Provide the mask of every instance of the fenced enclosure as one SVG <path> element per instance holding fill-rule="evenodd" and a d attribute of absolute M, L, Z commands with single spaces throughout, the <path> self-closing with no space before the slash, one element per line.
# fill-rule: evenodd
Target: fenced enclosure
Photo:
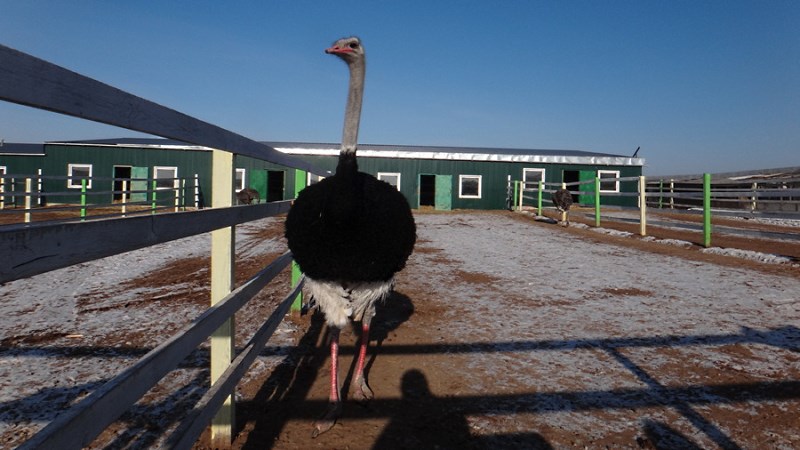
<path fill-rule="evenodd" d="M 167 440 L 173 448 L 189 448 L 211 422 L 213 446 L 229 446 L 233 428 L 232 390 L 297 297 L 302 284 L 301 279 L 238 355 L 234 353 L 232 315 L 291 262 L 289 253 L 278 258 L 234 291 L 234 230 L 235 225 L 287 212 L 291 203 L 286 201 L 242 207 L 233 207 L 235 172 L 232 159 L 235 153 L 322 175 L 321 171 L 306 163 L 284 155 L 265 145 L 7 47 L 0 45 L 0 99 L 16 103 L 215 149 L 212 158 L 213 196 L 210 209 L 185 211 L 186 182 L 172 179 L 172 187 L 133 179 L 130 186 L 100 192 L 96 195 L 122 195 L 128 206 L 143 206 L 152 214 L 111 218 L 73 222 L 37 223 L 0 227 L 0 251 L 4 255 L 0 267 L 0 283 L 33 276 L 56 269 L 211 231 L 211 307 L 189 326 L 148 353 L 135 364 L 118 375 L 50 423 L 20 447 L 27 449 L 41 448 L 78 449 L 88 444 L 204 340 L 211 338 L 211 387 Z M 31 177 L 21 182 L 11 174 L 3 177 L 3 212 L 22 200 L 21 210 L 27 220 L 38 212 L 39 194 Z M 88 208 L 85 176 L 63 182 L 80 182 L 83 193 L 81 205 L 64 207 L 78 210 L 83 215 Z"/>
<path fill-rule="evenodd" d="M 119 178 L 60 176 L 40 176 L 11 175 L 0 175 L 0 224 L 54 220 L 121 217 L 134 214 L 187 211 L 187 208 L 198 209 L 202 207 L 198 175 L 190 179 L 182 178 Z M 55 184 L 68 186 L 68 190 L 47 191 L 42 188 L 45 181 Z M 109 187 L 105 189 L 96 189 L 99 184 Z"/>
<path fill-rule="evenodd" d="M 591 199 L 591 206 L 594 210 L 594 225 L 600 228 L 603 207 L 602 198 L 613 197 L 636 197 L 639 211 L 639 232 L 641 236 L 647 236 L 648 208 L 689 214 L 702 215 L 703 246 L 711 246 L 712 224 L 712 215 L 735 216 L 778 215 L 782 217 L 800 218 L 800 177 L 792 174 L 744 182 L 745 175 L 737 178 L 716 177 L 708 173 L 699 176 L 691 176 L 678 179 L 673 178 L 621 177 L 597 177 L 593 180 L 565 183 L 548 183 L 540 181 L 536 184 L 515 180 L 508 190 L 513 191 L 512 204 L 515 209 L 521 210 L 526 206 L 533 207 L 540 216 L 544 207 L 550 204 L 552 193 L 559 189 L 568 189 L 578 204 L 580 200 Z M 626 182 L 637 182 L 636 192 L 622 192 L 619 186 Z M 615 206 L 617 210 L 623 208 Z"/>

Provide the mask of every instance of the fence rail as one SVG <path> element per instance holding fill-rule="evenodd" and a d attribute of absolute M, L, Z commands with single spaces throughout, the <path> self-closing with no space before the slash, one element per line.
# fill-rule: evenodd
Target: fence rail
<path fill-rule="evenodd" d="M 187 448 L 212 419 L 212 447 L 230 446 L 233 431 L 231 394 L 236 383 L 279 323 L 292 299 L 298 295 L 302 281 L 296 282 L 294 288 L 251 340 L 244 353 L 232 355 L 234 330 L 231 316 L 290 262 L 290 254 L 284 254 L 237 290 L 233 290 L 234 225 L 288 211 L 289 201 L 233 208 L 234 153 L 324 176 L 328 173 L 300 159 L 285 155 L 266 145 L 13 49 L 0 45 L 0 100 L 7 101 L 215 149 L 212 156 L 213 209 L 72 223 L 12 225 L 0 228 L 0 282 L 5 282 L 208 231 L 212 232 L 211 299 L 212 307 L 197 319 L 194 324 L 166 341 L 125 371 L 57 418 L 22 445 L 26 449 L 41 448 L 78 449 L 88 444 L 156 382 L 179 363 L 184 356 L 211 335 L 211 375 L 213 384 L 201 403 L 195 406 L 172 441 L 180 448 Z M 34 211 L 29 201 L 35 196 L 30 180 L 26 180 L 26 215 Z M 0 184 L 1 200 L 14 198 L 15 193 L 8 193 L 5 176 Z M 161 191 L 155 186 L 144 193 Z"/>

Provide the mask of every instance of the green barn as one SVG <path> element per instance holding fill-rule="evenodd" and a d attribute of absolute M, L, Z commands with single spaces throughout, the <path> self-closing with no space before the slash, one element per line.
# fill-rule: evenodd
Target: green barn
<path fill-rule="evenodd" d="M 642 175 L 643 159 L 611 154 L 566 150 L 536 150 L 492 148 L 359 145 L 359 168 L 397 187 L 406 197 L 413 208 L 428 207 L 439 209 L 502 209 L 508 207 L 508 180 L 522 180 L 527 188 L 534 188 L 539 180 L 550 183 L 573 182 L 593 179 L 598 175 L 601 179 L 601 192 L 637 192 L 637 181 L 602 181 L 604 178 L 633 177 Z M 154 182 L 157 187 L 167 189 L 183 182 L 184 204 L 211 204 L 211 149 L 164 139 L 127 138 L 122 139 L 55 142 L 40 144 L 7 144 L 0 148 L 0 173 L 21 177 L 29 176 L 41 179 L 40 192 L 63 193 L 49 198 L 48 203 L 74 203 L 79 200 L 81 188 L 80 178 L 87 178 L 86 191 L 97 193 L 91 197 L 91 203 L 110 203 L 120 198 L 121 180 L 128 178 L 149 179 L 127 189 L 140 190 Z M 237 189 L 251 187 L 259 191 L 262 201 L 275 201 L 293 198 L 296 176 L 306 176 L 305 183 L 315 182 L 315 177 L 289 168 L 238 155 L 235 159 Z M 324 170 L 335 171 L 339 144 L 264 142 L 280 151 L 311 163 Z M 636 206 L 636 198 L 608 196 L 602 202 L 607 205 Z M 575 195 L 580 204 L 593 204 L 592 195 Z M 593 185 L 582 185 L 581 191 L 593 189 Z"/>

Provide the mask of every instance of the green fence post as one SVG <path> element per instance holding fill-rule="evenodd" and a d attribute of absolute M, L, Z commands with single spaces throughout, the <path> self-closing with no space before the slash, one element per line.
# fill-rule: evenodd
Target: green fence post
<path fill-rule="evenodd" d="M 521 211 L 523 202 L 522 193 L 520 192 L 519 185 L 520 181 L 515 181 L 513 182 L 514 186 L 514 197 L 513 195 L 514 202 L 511 203 L 516 203 L 516 200 L 519 199 L 518 208 L 519 211 Z M 515 205 L 512 205 L 512 209 Z"/>
<path fill-rule="evenodd" d="M 294 197 L 295 199 L 306 186 L 306 180 L 307 174 L 305 170 L 295 169 Z M 291 266 L 291 285 L 292 287 L 296 286 L 302 276 L 302 272 L 298 264 L 293 259 Z M 291 310 L 295 312 L 300 311 L 302 307 L 303 298 L 302 291 L 300 291 L 292 304 Z"/>
<path fill-rule="evenodd" d="M 707 249 L 711 244 L 711 174 L 706 172 L 703 176 L 703 231 L 704 237 L 703 244 Z"/>
<path fill-rule="evenodd" d="M 594 198 L 595 204 L 595 226 L 600 227 L 601 220 L 600 217 L 600 178 L 595 176 L 595 184 L 594 182 L 595 190 L 595 194 Z"/>
<path fill-rule="evenodd" d="M 542 201 L 543 181 L 539 179 L 538 185 L 537 206 L 537 215 L 542 216 Z"/>
<path fill-rule="evenodd" d="M 153 180 L 152 185 L 152 199 L 151 206 L 152 210 L 151 213 L 154 214 L 156 213 L 157 205 L 157 198 L 156 194 L 157 180 Z"/>
<path fill-rule="evenodd" d="M 81 202 L 80 217 L 82 221 L 85 220 L 86 214 L 86 201 L 87 185 L 87 181 L 85 178 L 81 180 Z"/>

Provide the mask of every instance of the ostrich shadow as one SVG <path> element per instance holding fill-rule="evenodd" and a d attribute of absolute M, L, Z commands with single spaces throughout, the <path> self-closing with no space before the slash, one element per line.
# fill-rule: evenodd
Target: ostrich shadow
<path fill-rule="evenodd" d="M 310 323 L 306 332 L 295 346 L 289 349 L 283 360 L 272 372 L 251 401 L 237 403 L 240 415 L 252 418 L 253 427 L 242 444 L 242 449 L 264 449 L 264 442 L 274 442 L 281 433 L 288 422 L 298 413 L 297 408 L 303 408 L 306 399 L 320 373 L 324 372 L 325 365 L 330 356 L 328 351 L 329 333 L 322 313 L 316 310 L 309 318 Z M 379 304 L 371 325 L 370 339 L 377 343 L 370 351 L 370 356 L 365 369 L 365 376 L 369 377 L 369 371 L 382 344 L 389 334 L 413 314 L 414 308 L 410 298 L 394 291 L 384 303 Z M 345 400 L 353 373 L 356 357 L 353 362 L 341 387 L 344 401 Z M 243 431 L 246 421 L 238 421 L 237 435 Z M 360 327 L 354 326 L 354 330 L 360 340 Z M 319 414 L 322 410 L 307 412 L 312 415 Z"/>
<path fill-rule="evenodd" d="M 409 297 L 394 290 L 389 297 L 382 303 L 378 304 L 376 308 L 376 314 L 372 320 L 370 327 L 369 340 L 376 343 L 368 349 L 368 359 L 364 368 L 364 375 L 368 385 L 370 370 L 379 354 L 384 341 L 388 338 L 390 333 L 396 329 L 413 315 L 414 309 L 413 303 Z M 343 400 L 347 399 L 350 385 L 358 359 L 354 357 L 343 381 L 342 390 Z M 360 327 L 354 326 L 353 331 L 358 338 L 354 348 L 358 348 L 363 340 L 363 336 Z"/>

